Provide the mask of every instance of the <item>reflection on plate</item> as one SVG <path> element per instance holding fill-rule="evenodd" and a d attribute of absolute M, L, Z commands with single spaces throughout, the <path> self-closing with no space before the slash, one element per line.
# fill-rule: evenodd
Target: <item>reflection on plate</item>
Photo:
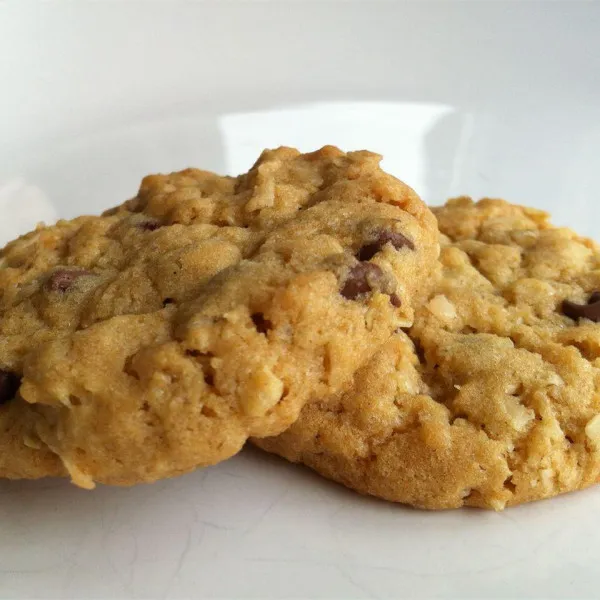
<path fill-rule="evenodd" d="M 33 229 L 40 223 L 53 223 L 58 217 L 57 210 L 48 197 L 39 187 L 29 184 L 22 180 L 14 179 L 0 185 L 0 214 L 5 216 L 0 221 L 0 246 L 17 236 Z"/>

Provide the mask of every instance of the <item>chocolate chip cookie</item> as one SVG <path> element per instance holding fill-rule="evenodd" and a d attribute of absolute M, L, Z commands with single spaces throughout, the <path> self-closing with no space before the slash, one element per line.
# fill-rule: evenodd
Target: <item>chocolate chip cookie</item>
<path fill-rule="evenodd" d="M 461 197 L 434 211 L 443 235 L 439 279 L 427 302 L 417 312 L 413 327 L 394 336 L 356 376 L 352 388 L 305 407 L 298 421 L 281 436 L 255 441 L 262 448 L 307 465 L 330 478 L 366 494 L 429 509 L 473 506 L 497 509 L 594 485 L 600 477 L 600 248 L 569 230 L 550 226 L 546 213 L 487 198 L 477 203 Z"/>
<path fill-rule="evenodd" d="M 193 169 L 145 178 L 136 197 L 101 216 L 87 216 L 41 228 L 7 245 L 0 253 L 0 477 L 31 478 L 68 474 L 77 485 L 90 489 L 96 482 L 125 485 L 176 475 L 226 459 L 237 452 L 249 436 L 277 435 L 294 421 L 307 400 L 335 393 L 397 328 L 413 323 L 413 303 L 440 253 L 435 218 L 410 188 L 379 169 L 379 156 L 365 151 L 346 154 L 327 146 L 316 153 L 302 154 L 288 147 L 264 152 L 249 173 L 233 178 Z"/>

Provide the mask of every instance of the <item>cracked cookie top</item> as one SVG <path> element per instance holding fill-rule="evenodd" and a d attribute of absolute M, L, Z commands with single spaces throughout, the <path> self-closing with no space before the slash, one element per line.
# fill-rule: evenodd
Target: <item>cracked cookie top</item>
<path fill-rule="evenodd" d="M 356 376 L 352 389 L 304 407 L 299 420 L 282 436 L 256 441 L 261 447 L 307 465 L 361 492 L 430 509 L 449 508 L 467 505 L 497 509 L 585 487 L 597 482 L 600 472 L 600 251 L 595 244 L 567 229 L 550 226 L 546 213 L 487 198 L 475 204 L 469 198 L 458 198 L 435 210 L 442 236 L 439 279 L 432 294 L 416 315 L 414 327 L 393 337 Z"/>
<path fill-rule="evenodd" d="M 83 217 L 41 228 L 7 245 L 0 253 L 0 476 L 13 478 L 68 474 L 80 486 L 93 487 L 95 481 L 111 484 L 129 484 L 174 475 L 223 460 L 237 452 L 249 436 L 276 435 L 295 420 L 302 406 L 312 397 L 334 393 L 396 328 L 412 324 L 414 304 L 440 252 L 435 218 L 410 188 L 379 169 L 380 156 L 367 152 L 344 153 L 330 146 L 308 155 L 286 147 L 264 152 L 249 173 L 233 179 L 194 169 L 145 178 L 136 197 L 98 217 Z"/>

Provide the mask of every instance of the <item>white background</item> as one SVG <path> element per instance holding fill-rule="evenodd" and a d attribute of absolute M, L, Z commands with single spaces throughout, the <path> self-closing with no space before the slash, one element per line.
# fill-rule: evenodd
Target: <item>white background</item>
<path fill-rule="evenodd" d="M 327 143 L 382 152 L 386 168 L 412 185 L 430 203 L 441 203 L 450 195 L 498 196 L 550 210 L 556 222 L 599 237 L 600 213 L 597 178 L 600 172 L 600 2 L 251 2 L 80 2 L 0 2 L 0 243 L 32 227 L 38 221 L 102 210 L 133 195 L 143 174 L 193 166 L 233 173 L 247 169 L 263 147 L 287 144 L 310 150 Z M 0 483 L 0 596 L 8 598 L 386 598 L 391 597 L 522 598 L 598 597 L 600 489 L 493 514 L 475 510 L 430 514 L 363 498 L 282 461 L 249 449 L 231 461 L 175 480 L 129 489 L 102 488 L 90 494 L 61 481 Z"/>

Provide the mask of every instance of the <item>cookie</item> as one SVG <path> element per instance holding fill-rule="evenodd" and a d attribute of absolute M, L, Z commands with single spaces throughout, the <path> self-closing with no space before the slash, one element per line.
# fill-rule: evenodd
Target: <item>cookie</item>
<path fill-rule="evenodd" d="M 446 509 L 465 505 L 495 509 L 549 497 L 590 486 L 600 479 L 600 251 L 596 245 L 567 229 L 552 227 L 543 212 L 488 199 L 476 203 L 460 197 L 435 210 L 442 236 L 439 279 L 427 302 L 417 310 L 413 327 L 394 336 L 356 376 L 351 389 L 305 407 L 298 421 L 281 436 L 255 441 L 256 445 L 296 462 L 302 462 L 327 477 L 367 494 L 428 509 Z"/>
<path fill-rule="evenodd" d="M 238 451 L 249 436 L 275 435 L 291 424 L 310 397 L 321 397 L 342 388 L 360 365 L 399 327 L 413 322 L 413 295 L 434 265 L 439 249 L 435 218 L 410 188 L 379 169 L 380 156 L 367 152 L 344 153 L 330 146 L 308 155 L 286 148 L 264 152 L 250 172 L 234 179 L 192 169 L 173 174 L 146 177 L 136 197 L 101 216 L 82 217 L 37 230 L 7 245 L 0 253 L 0 476 L 11 478 L 69 475 L 76 484 L 89 489 L 96 483 L 127 485 L 172 476 L 226 459 Z"/>

